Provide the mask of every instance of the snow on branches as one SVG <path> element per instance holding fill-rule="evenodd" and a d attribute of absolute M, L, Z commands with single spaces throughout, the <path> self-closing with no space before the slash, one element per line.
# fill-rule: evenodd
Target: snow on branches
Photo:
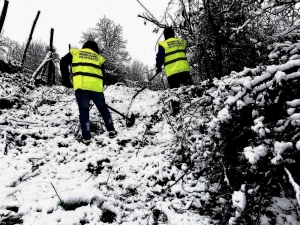
<path fill-rule="evenodd" d="M 253 69 L 246 68 L 240 72 L 234 72 L 220 79 L 213 79 L 202 82 L 199 86 L 183 87 L 166 92 L 164 98 L 164 111 L 168 111 L 171 99 L 180 98 L 182 112 L 173 119 L 169 117 L 169 123 L 173 126 L 177 136 L 177 144 L 173 159 L 174 164 L 178 167 L 185 165 L 184 175 L 181 179 L 181 188 L 192 196 L 196 196 L 199 191 L 210 193 L 209 202 L 215 202 L 214 208 L 210 205 L 197 208 L 196 204 L 191 204 L 205 214 L 209 214 L 213 218 L 218 218 L 218 214 L 209 211 L 216 207 L 222 208 L 223 221 L 217 224 L 247 224 L 264 219 L 269 207 L 275 207 L 276 203 L 275 199 L 270 201 L 271 196 L 282 198 L 287 195 L 291 198 L 292 211 L 299 217 L 295 203 L 299 205 L 299 177 L 298 168 L 300 161 L 299 146 L 300 130 L 299 75 L 300 61 L 296 58 L 298 43 L 276 44 L 271 58 L 279 58 L 274 56 L 275 52 L 282 59 L 281 64 L 265 66 L 258 66 Z M 276 215 L 271 215 L 269 221 L 275 220 Z M 230 192 L 232 195 L 233 205 L 230 205 Z M 277 219 L 285 217 L 281 212 Z M 221 197 L 225 199 L 221 202 L 217 200 Z M 243 191 L 238 191 L 240 187 L 244 187 Z M 203 188 L 203 180 L 206 186 Z"/>

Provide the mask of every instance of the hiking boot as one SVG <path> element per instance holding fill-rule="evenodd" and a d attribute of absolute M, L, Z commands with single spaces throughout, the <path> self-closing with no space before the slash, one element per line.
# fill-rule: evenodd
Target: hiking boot
<path fill-rule="evenodd" d="M 83 139 L 80 141 L 86 145 L 88 145 L 92 142 L 91 141 L 90 139 L 84 140 L 86 139 Z"/>
<path fill-rule="evenodd" d="M 114 130 L 115 131 L 109 131 L 109 138 L 113 138 L 116 137 L 118 132 Z"/>

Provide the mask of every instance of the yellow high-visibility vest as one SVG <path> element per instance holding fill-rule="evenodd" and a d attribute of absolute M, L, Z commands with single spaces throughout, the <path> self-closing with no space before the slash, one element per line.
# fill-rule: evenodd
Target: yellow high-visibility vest
<path fill-rule="evenodd" d="M 82 49 L 71 49 L 70 52 L 72 55 L 72 67 L 73 83 L 73 87 L 76 92 L 77 89 L 88 90 L 98 92 L 103 92 L 103 76 L 101 66 L 105 61 L 103 57 L 91 50 L 87 48 Z"/>
<path fill-rule="evenodd" d="M 164 67 L 167 77 L 168 77 L 174 74 L 187 71 L 191 71 L 187 60 L 186 53 L 186 41 L 184 40 L 179 39 L 175 38 L 170 38 L 164 41 L 160 42 L 159 41 L 159 45 L 163 47 L 165 51 Z"/>

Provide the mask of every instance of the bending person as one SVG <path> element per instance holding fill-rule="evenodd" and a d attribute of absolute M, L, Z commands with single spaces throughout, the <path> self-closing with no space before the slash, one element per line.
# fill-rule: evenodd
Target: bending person
<path fill-rule="evenodd" d="M 117 133 L 114 127 L 110 113 L 105 102 L 105 98 L 103 92 L 103 85 L 104 65 L 105 59 L 100 55 L 97 43 L 93 41 L 88 41 L 83 45 L 82 49 L 71 49 L 70 52 L 63 57 L 60 62 L 60 68 L 64 86 L 68 87 L 72 87 L 70 80 L 69 65 L 72 68 L 73 86 L 80 113 L 79 117 L 82 131 L 82 143 L 89 144 L 91 141 L 91 137 L 89 117 L 89 103 L 91 99 L 98 109 L 102 116 L 107 130 L 108 130 L 110 139 L 116 137 Z"/>

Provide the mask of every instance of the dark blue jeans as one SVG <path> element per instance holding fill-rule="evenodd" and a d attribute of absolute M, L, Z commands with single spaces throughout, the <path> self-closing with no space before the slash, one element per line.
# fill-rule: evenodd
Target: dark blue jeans
<path fill-rule="evenodd" d="M 180 73 L 179 73 L 172 75 L 167 78 L 169 83 L 170 89 L 177 88 L 181 87 L 180 86 L 180 84 L 183 84 L 185 86 L 189 85 L 193 85 L 193 81 L 192 80 L 189 72 L 182 72 Z M 179 112 L 180 104 L 179 102 L 172 100 L 171 103 L 172 107 L 174 112 Z"/>
<path fill-rule="evenodd" d="M 82 132 L 83 139 L 87 140 L 91 138 L 90 130 L 89 113 L 90 100 L 92 100 L 100 112 L 105 124 L 107 131 L 111 131 L 115 130 L 111 117 L 110 113 L 105 102 L 105 98 L 103 93 L 86 90 L 77 89 L 75 92 L 76 99 L 78 104 L 79 110 L 80 115 L 79 115 Z"/>

